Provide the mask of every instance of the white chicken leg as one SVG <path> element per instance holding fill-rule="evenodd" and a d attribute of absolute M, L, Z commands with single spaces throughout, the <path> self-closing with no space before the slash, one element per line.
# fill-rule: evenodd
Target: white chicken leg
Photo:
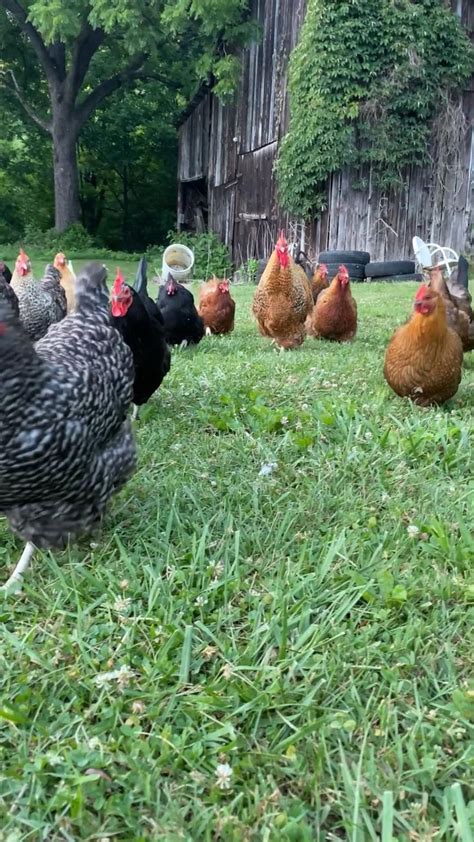
<path fill-rule="evenodd" d="M 188 341 L 187 339 L 183 339 L 179 346 L 179 349 L 182 350 L 188 347 Z"/>
<path fill-rule="evenodd" d="M 21 583 L 24 574 L 28 568 L 36 549 L 34 545 L 30 542 L 28 542 L 25 547 L 19 561 L 16 566 L 13 572 L 5 584 L 0 589 L 0 591 L 5 592 L 11 589 L 12 586 L 16 583 Z"/>
<path fill-rule="evenodd" d="M 138 405 L 134 404 L 132 404 L 133 408 L 132 412 L 131 421 L 133 422 L 137 420 L 139 416 L 139 409 Z"/>
<path fill-rule="evenodd" d="M 206 326 L 205 331 L 205 335 L 207 336 L 211 336 L 212 334 L 211 328 L 208 326 Z"/>

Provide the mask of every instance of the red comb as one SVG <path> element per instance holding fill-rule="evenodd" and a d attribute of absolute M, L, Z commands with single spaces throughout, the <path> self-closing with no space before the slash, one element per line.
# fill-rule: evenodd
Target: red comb
<path fill-rule="evenodd" d="M 416 294 L 415 299 L 416 300 L 420 300 L 424 298 L 428 292 L 429 291 L 429 287 L 425 284 L 421 284 Z"/>
<path fill-rule="evenodd" d="M 279 246 L 287 246 L 287 242 L 283 228 L 280 232 L 280 236 L 277 242 L 278 247 Z"/>

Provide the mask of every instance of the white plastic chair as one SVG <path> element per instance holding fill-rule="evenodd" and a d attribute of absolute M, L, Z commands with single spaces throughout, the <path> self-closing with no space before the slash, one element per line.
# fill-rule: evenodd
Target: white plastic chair
<path fill-rule="evenodd" d="M 458 254 L 451 248 L 440 246 L 434 243 L 426 243 L 419 237 L 415 236 L 413 239 L 413 249 L 416 261 L 422 269 L 428 269 L 436 265 L 444 265 L 447 276 L 450 277 L 452 270 L 450 264 L 457 264 L 459 259 Z M 433 260 L 434 255 L 440 254 L 440 259 Z"/>

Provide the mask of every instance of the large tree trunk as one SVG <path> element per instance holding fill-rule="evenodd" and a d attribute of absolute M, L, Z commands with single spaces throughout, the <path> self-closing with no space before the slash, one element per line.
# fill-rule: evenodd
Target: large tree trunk
<path fill-rule="evenodd" d="M 55 202 L 55 227 L 58 232 L 62 232 L 71 225 L 80 221 L 79 179 L 76 144 L 77 140 L 76 133 L 72 126 L 72 115 L 64 113 L 65 109 L 59 109 L 59 114 L 54 114 L 52 131 L 53 147 L 54 182 Z"/>

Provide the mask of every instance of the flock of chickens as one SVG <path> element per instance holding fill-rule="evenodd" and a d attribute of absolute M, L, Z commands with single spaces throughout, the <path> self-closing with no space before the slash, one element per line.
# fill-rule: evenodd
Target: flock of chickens
<path fill-rule="evenodd" d="M 234 328 L 235 306 L 227 280 L 212 279 L 201 286 L 197 309 L 191 292 L 170 276 L 160 287 L 156 302 L 148 295 L 145 257 L 140 262 L 134 286 L 128 285 L 119 269 L 109 294 L 106 268 L 98 263 L 88 264 L 76 278 L 68 261 L 60 252 L 39 282 L 33 277 L 31 262 L 21 250 L 13 274 L 0 262 L 0 360 L 3 368 L 0 384 L 0 511 L 5 514 L 12 530 L 28 544 L 6 587 L 22 578 L 36 547 L 58 548 L 85 532 L 89 532 L 100 522 L 111 495 L 122 487 L 135 469 L 136 456 L 129 411 L 132 402 L 135 412 L 156 392 L 171 366 L 170 345 L 198 344 L 206 334 L 226 334 Z M 469 292 L 460 284 L 447 285 L 437 267 L 416 294 L 413 317 L 393 335 L 386 352 L 384 374 L 393 391 L 422 405 L 442 402 L 454 395 L 460 382 L 463 351 L 474 349 L 474 321 Z M 327 268 L 320 264 L 311 279 L 293 259 L 282 232 L 263 274 L 253 300 L 253 312 L 262 335 L 269 337 L 283 350 L 300 346 L 307 335 L 343 342 L 354 338 L 357 328 L 357 308 L 344 265 L 329 284 Z"/>

